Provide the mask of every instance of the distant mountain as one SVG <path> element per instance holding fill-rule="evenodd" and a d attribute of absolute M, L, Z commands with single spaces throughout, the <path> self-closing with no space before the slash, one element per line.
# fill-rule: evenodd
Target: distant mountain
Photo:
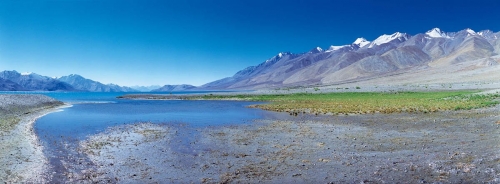
<path fill-rule="evenodd" d="M 108 84 L 106 85 L 99 82 L 84 78 L 82 76 L 73 74 L 68 76 L 64 76 L 59 78 L 52 78 L 33 73 L 20 73 L 16 71 L 4 71 L 0 73 L 0 91 L 78 91 L 101 92 L 135 92 L 139 91 L 128 87 L 124 87 L 113 84 Z"/>
<path fill-rule="evenodd" d="M 69 75 L 58 78 L 57 79 L 63 82 L 65 82 L 71 85 L 76 89 L 83 91 L 96 92 L 137 92 L 138 90 L 133 89 L 129 87 L 124 87 L 113 84 L 103 84 L 99 82 L 88 79 L 85 78 L 79 75 L 73 74 Z"/>
<path fill-rule="evenodd" d="M 149 92 L 153 90 L 161 88 L 162 87 L 158 85 L 144 86 L 139 86 L 135 85 L 137 86 L 130 86 L 130 88 L 137 90 L 141 92 Z"/>
<path fill-rule="evenodd" d="M 397 32 L 390 35 L 385 34 L 370 42 L 363 38 L 356 39 L 352 44 L 339 46 L 330 46 L 326 51 L 317 46 L 308 52 L 297 54 L 286 52 L 282 52 L 256 66 L 251 66 L 239 71 L 235 75 L 202 85 L 199 89 L 203 90 L 224 89 L 256 89 L 336 84 L 375 78 L 408 72 L 410 69 L 426 67 L 435 68 L 446 67 L 468 61 L 491 57 L 500 53 L 500 32 L 495 33 L 488 30 L 478 32 L 468 29 L 456 32 L 443 32 L 438 27 L 424 33 L 413 35 Z"/>
<path fill-rule="evenodd" d="M 196 89 L 197 87 L 195 86 L 184 84 L 180 85 L 165 85 L 162 87 L 158 89 L 152 90 L 152 92 L 164 92 L 179 91 L 183 91 Z"/>
<path fill-rule="evenodd" d="M 0 78 L 4 80 L 0 82 L 7 88 L 11 90 L 18 90 L 39 91 L 75 91 L 76 89 L 71 86 L 71 85 L 49 77 L 43 76 L 33 73 L 25 73 L 21 74 L 16 71 L 4 71 L 0 73 Z"/>

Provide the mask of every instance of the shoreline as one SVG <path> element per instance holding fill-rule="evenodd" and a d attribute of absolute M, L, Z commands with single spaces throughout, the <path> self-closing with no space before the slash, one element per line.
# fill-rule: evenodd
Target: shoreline
<path fill-rule="evenodd" d="M 43 174 L 47 171 L 48 162 L 43 152 L 43 147 L 34 131 L 34 124 L 36 120 L 48 114 L 60 111 L 64 108 L 72 107 L 68 104 L 45 104 L 48 103 L 57 103 L 57 101 L 51 99 L 43 101 L 43 99 L 39 102 L 31 101 L 32 104 L 26 105 L 28 109 L 24 112 L 20 111 L 16 111 L 11 115 L 18 119 L 18 123 L 11 130 L 7 130 L 1 137 L 0 145 L 1 149 L 0 156 L 0 180 L 9 183 L 29 182 L 38 183 L 43 183 L 48 181 L 49 178 Z M 28 106 L 36 106 L 31 108 Z M 24 102 L 18 102 L 21 104 Z"/>
<path fill-rule="evenodd" d="M 244 95 L 248 96 L 271 95 L 285 95 L 306 93 L 309 94 L 321 94 L 344 93 L 383 93 L 406 92 L 439 92 L 462 91 L 480 91 L 476 94 L 494 94 L 500 92 L 500 82 L 498 83 L 487 83 L 490 85 L 473 88 L 474 87 L 470 87 L 476 83 L 468 84 L 464 87 L 462 83 L 446 85 L 440 85 L 436 84 L 430 85 L 390 85 L 368 86 L 362 86 L 358 88 L 351 86 L 343 86 L 339 87 L 335 86 L 336 88 L 330 86 L 314 87 L 306 87 L 286 89 L 265 90 L 243 91 L 221 92 L 215 93 L 193 94 L 152 94 L 140 93 L 128 94 L 116 97 L 117 99 L 138 100 L 217 100 L 240 101 L 249 101 L 248 99 L 238 98 L 225 98 L 221 99 L 209 98 L 213 96 L 233 96 Z"/>
<path fill-rule="evenodd" d="M 293 120 L 260 120 L 251 125 L 227 126 L 216 128 L 193 129 L 200 134 L 186 144 L 178 144 L 179 137 L 187 136 L 183 130 L 176 127 L 144 123 L 114 127 L 104 133 L 90 137 L 81 146 L 83 152 L 89 156 L 93 165 L 97 166 L 76 177 L 90 182 L 159 182 L 164 181 L 186 183 L 227 183 L 250 182 L 275 183 L 279 182 L 292 183 L 361 183 L 365 182 L 388 183 L 399 181 L 407 181 L 412 183 L 439 182 L 451 183 L 474 182 L 500 182 L 498 170 L 500 155 L 498 142 L 500 129 L 498 122 L 500 117 L 497 113 L 500 106 L 491 107 L 478 109 L 424 114 L 399 113 L 395 114 L 375 114 L 351 116 L 299 117 Z"/>
<path fill-rule="evenodd" d="M 498 88 L 484 91 L 472 90 L 429 91 L 427 92 L 347 92 L 337 93 L 333 92 L 327 93 L 302 93 L 280 94 L 230 94 L 180 95 L 137 94 L 130 94 L 116 97 L 120 99 L 145 100 L 177 100 L 240 101 L 269 102 L 265 104 L 253 105 L 247 106 L 250 108 L 258 108 L 263 110 L 279 112 L 285 112 L 295 116 L 300 114 L 329 115 L 343 115 L 366 114 L 380 113 L 387 114 L 398 112 L 417 112 L 426 113 L 431 112 L 481 108 L 495 105 L 499 103 L 498 99 L 500 96 Z"/>

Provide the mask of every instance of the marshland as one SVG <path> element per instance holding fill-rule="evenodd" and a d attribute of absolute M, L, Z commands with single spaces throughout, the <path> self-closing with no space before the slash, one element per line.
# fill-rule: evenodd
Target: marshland
<path fill-rule="evenodd" d="M 231 100 L 272 102 L 267 104 L 253 105 L 251 107 L 280 112 L 287 112 L 293 115 L 300 113 L 339 115 L 376 113 L 415 112 L 422 112 L 424 113 L 451 110 L 472 109 L 492 106 L 499 103 L 497 99 L 500 97 L 499 93 L 489 94 L 475 94 L 479 91 L 437 91 L 431 92 L 353 92 L 331 93 L 304 93 L 282 94 L 244 94 L 230 95 L 232 94 L 218 95 L 209 94 L 201 95 L 132 95 L 121 96 L 117 98 L 160 100 L 170 99 L 195 100 Z"/>

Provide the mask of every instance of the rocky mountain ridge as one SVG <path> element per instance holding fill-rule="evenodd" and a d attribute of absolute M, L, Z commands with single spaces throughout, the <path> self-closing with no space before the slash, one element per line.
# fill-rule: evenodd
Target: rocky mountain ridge
<path fill-rule="evenodd" d="M 487 30 L 476 32 L 470 29 L 466 29 L 456 32 L 443 32 L 438 27 L 423 33 L 413 35 L 397 32 L 390 35 L 385 34 L 370 42 L 363 38 L 358 38 L 351 45 L 331 46 L 326 50 L 317 47 L 306 53 L 298 54 L 287 52 L 282 52 L 275 56 L 256 66 L 250 66 L 229 77 L 205 84 L 199 89 L 269 89 L 287 87 L 321 85 L 332 85 L 375 78 L 404 73 L 408 70 L 418 68 L 422 69 L 446 67 L 464 62 L 491 57 L 500 53 L 500 33 Z"/>

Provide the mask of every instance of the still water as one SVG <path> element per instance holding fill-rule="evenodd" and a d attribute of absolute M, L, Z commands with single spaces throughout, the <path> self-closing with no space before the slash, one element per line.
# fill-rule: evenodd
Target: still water
<path fill-rule="evenodd" d="M 71 107 L 61 109 L 61 111 L 49 114 L 38 119 L 34 125 L 35 131 L 41 142 L 44 147 L 44 152 L 49 160 L 51 167 L 51 177 L 52 181 L 64 181 L 65 176 L 61 173 L 69 172 L 66 165 L 78 159 L 86 159 L 77 151 L 78 143 L 88 137 L 104 131 L 113 126 L 143 122 L 168 124 L 185 126 L 193 129 L 226 125 L 233 125 L 249 123 L 256 119 L 269 119 L 277 114 L 258 109 L 248 108 L 246 106 L 261 102 L 227 101 L 203 101 L 171 100 L 137 100 L 117 99 L 116 97 L 127 93 L 102 93 L 66 92 L 30 92 L 28 93 L 43 94 L 72 105 Z M 186 140 L 191 136 L 196 136 L 189 132 L 185 132 Z"/>
<path fill-rule="evenodd" d="M 62 109 L 61 112 L 52 113 L 41 118 L 35 123 L 35 129 L 39 137 L 59 137 L 73 138 L 80 140 L 85 138 L 86 136 L 101 132 L 111 126 L 141 122 L 186 124 L 193 127 L 215 126 L 222 125 L 248 123 L 255 119 L 259 119 L 264 117 L 267 112 L 257 109 L 246 108 L 246 106 L 259 102 L 223 101 L 196 101 L 174 100 L 137 100 L 115 99 L 119 94 L 88 93 L 70 94 L 58 93 L 48 94 L 48 95 L 57 99 L 73 104 L 73 107 Z"/>

